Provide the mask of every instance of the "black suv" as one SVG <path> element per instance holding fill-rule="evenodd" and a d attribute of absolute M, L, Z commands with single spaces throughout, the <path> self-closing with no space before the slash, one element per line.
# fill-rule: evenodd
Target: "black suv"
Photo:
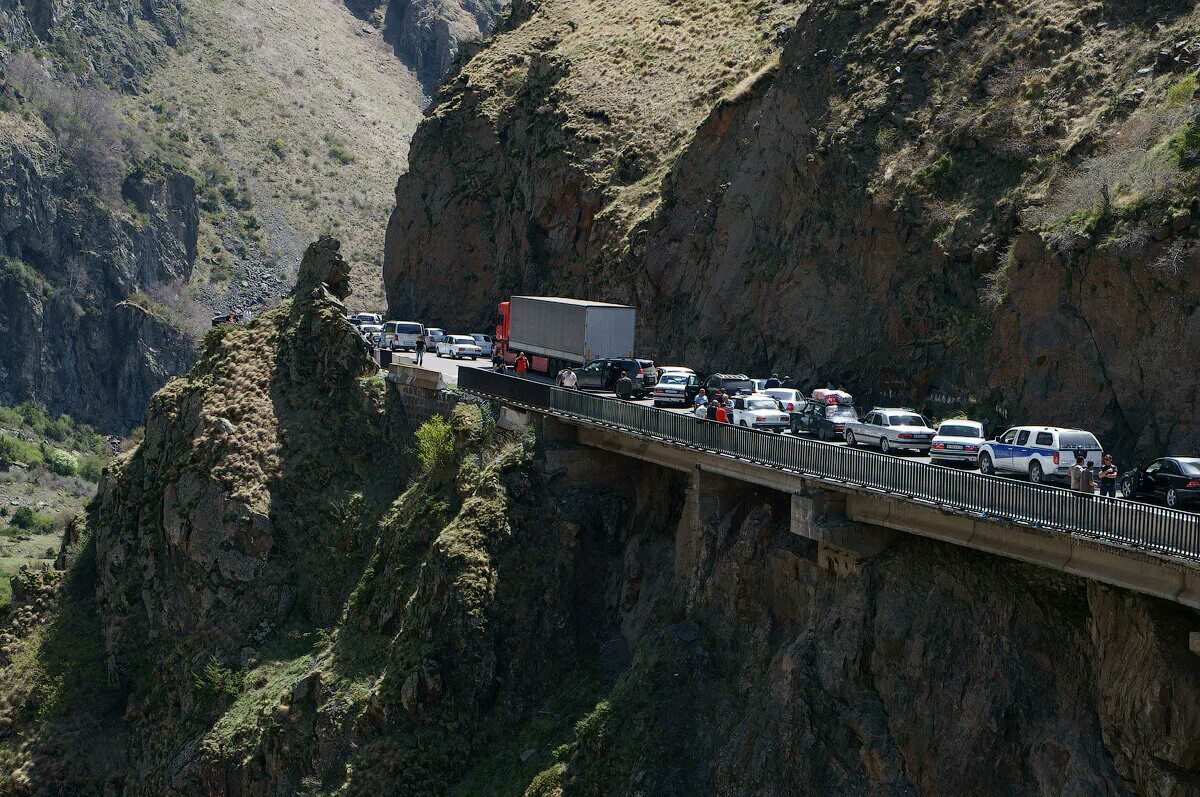
<path fill-rule="evenodd" d="M 717 373 L 709 376 L 706 380 L 704 385 L 709 396 L 713 395 L 713 391 L 719 388 L 731 395 L 736 395 L 740 393 L 755 393 L 755 384 L 746 374 L 727 374 Z"/>
<path fill-rule="evenodd" d="M 639 399 L 644 398 L 658 381 L 658 372 L 653 361 L 638 359 L 614 358 L 604 358 L 589 361 L 579 368 L 572 369 L 577 377 L 577 388 L 582 389 L 611 391 L 623 371 L 628 374 L 633 383 L 633 395 Z M 557 381 L 561 385 L 561 373 Z"/>
<path fill-rule="evenodd" d="M 822 442 L 843 438 L 846 423 L 859 420 L 853 406 L 846 404 L 832 404 L 812 399 L 807 399 L 799 404 L 790 414 L 790 428 L 792 433 L 805 432 L 816 435 Z"/>

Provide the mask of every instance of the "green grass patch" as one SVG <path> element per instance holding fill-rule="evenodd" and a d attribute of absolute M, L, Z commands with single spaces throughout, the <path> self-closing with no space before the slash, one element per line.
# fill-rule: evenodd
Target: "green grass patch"
<path fill-rule="evenodd" d="M 913 175 L 914 183 L 925 190 L 933 192 L 946 190 L 950 185 L 954 162 L 952 157 L 948 154 L 944 154 L 934 162 L 916 171 Z"/>
<path fill-rule="evenodd" d="M 342 142 L 335 140 L 329 140 L 328 156 L 342 165 L 348 165 L 355 162 L 356 156 Z"/>
<path fill-rule="evenodd" d="M 1192 100 L 1197 88 L 1197 77 L 1195 73 L 1189 73 L 1180 80 L 1168 87 L 1166 94 L 1167 104 L 1174 106 L 1181 106 L 1189 104 Z"/>

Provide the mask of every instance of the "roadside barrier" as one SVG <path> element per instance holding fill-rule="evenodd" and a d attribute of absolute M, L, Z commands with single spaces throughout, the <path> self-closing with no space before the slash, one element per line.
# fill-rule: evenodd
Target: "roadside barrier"
<path fill-rule="evenodd" d="M 640 436 L 649 437 L 805 476 L 834 481 L 875 493 L 881 492 L 983 518 L 1069 532 L 1094 539 L 1186 558 L 1200 559 L 1200 515 L 1132 501 L 1085 495 L 1065 489 L 922 463 L 870 451 L 698 419 L 690 414 L 682 414 L 479 369 L 465 368 L 459 371 L 459 388 L 480 396 L 527 407 L 549 414 L 586 420 Z"/>

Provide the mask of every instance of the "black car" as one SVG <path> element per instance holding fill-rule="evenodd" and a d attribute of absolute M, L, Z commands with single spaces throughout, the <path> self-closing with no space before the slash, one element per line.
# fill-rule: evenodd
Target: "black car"
<path fill-rule="evenodd" d="M 709 396 L 713 395 L 714 390 L 719 388 L 731 395 L 736 395 L 740 393 L 755 393 L 755 384 L 746 374 L 729 374 L 717 373 L 709 376 L 706 380 L 704 386 Z"/>
<path fill-rule="evenodd" d="M 821 441 L 830 441 L 844 438 L 844 431 L 847 422 L 853 422 L 859 420 L 853 406 L 846 404 L 830 404 L 824 401 L 807 399 L 790 412 L 790 429 L 793 434 L 804 432 L 816 435 Z"/>
<path fill-rule="evenodd" d="M 1194 505 L 1200 502 L 1200 458 L 1174 457 L 1164 457 L 1155 460 L 1148 465 L 1125 473 L 1120 479 L 1121 493 L 1127 499 L 1154 498 L 1163 500 L 1169 508 L 1180 508 L 1189 504 Z"/>
<path fill-rule="evenodd" d="M 633 383 L 633 395 L 637 398 L 644 398 L 658 381 L 658 372 L 653 361 L 638 359 L 614 358 L 603 358 L 589 361 L 579 368 L 572 369 L 577 377 L 576 388 L 592 390 L 612 390 L 623 370 L 628 374 Z M 561 374 L 558 381 L 561 386 Z"/>

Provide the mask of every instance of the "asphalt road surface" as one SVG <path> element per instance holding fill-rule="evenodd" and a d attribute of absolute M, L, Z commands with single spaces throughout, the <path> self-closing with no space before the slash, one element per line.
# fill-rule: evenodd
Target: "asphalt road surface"
<path fill-rule="evenodd" d="M 456 385 L 459 368 L 492 368 L 490 358 L 484 357 L 476 361 L 442 358 L 426 352 L 421 366 L 426 369 L 437 371 L 442 374 L 443 379 L 447 384 Z M 932 460 L 927 456 L 914 453 L 898 454 L 904 459 L 930 464 Z M 396 352 L 393 356 L 403 362 L 413 362 L 415 358 L 411 353 Z M 652 407 L 653 401 L 648 398 L 634 402 Z M 957 466 L 966 469 L 977 470 L 973 465 L 962 464 Z M 685 413 L 687 408 L 673 408 L 669 411 Z M 845 445 L 844 441 L 826 443 L 830 445 Z M 549 377 L 535 377 L 547 382 L 552 381 Z M 611 393 L 597 392 L 597 395 L 614 395 Z M 813 440 L 817 438 L 806 435 L 798 435 Z"/>

